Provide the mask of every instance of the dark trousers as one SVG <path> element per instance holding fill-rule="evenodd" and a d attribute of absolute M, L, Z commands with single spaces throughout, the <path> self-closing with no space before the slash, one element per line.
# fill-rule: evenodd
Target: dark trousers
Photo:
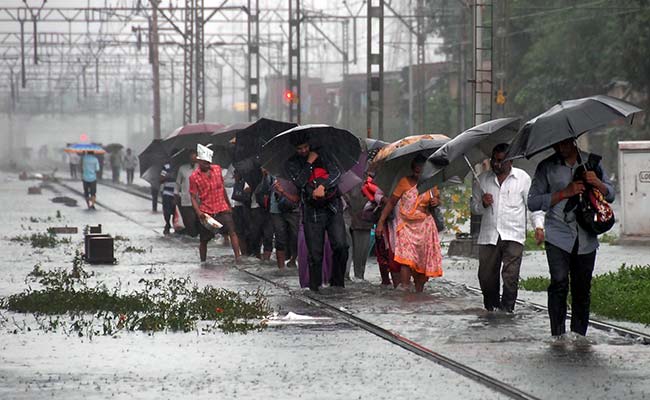
<path fill-rule="evenodd" d="M 554 336 L 563 334 L 566 330 L 565 325 L 567 310 L 567 297 L 570 284 L 572 302 L 571 309 L 571 331 L 585 336 L 589 321 L 590 295 L 591 283 L 596 255 L 596 251 L 586 254 L 577 254 L 578 246 L 577 239 L 571 254 L 547 242 L 545 245 L 551 278 L 551 282 L 548 288 L 548 305 L 551 328 L 551 332 Z"/>
<path fill-rule="evenodd" d="M 72 179 L 76 179 L 77 178 L 77 174 L 78 166 L 77 164 L 69 164 L 70 170 L 70 176 Z"/>
<path fill-rule="evenodd" d="M 346 230 L 342 212 L 341 200 L 337 201 L 336 212 L 329 208 L 313 208 L 307 205 L 304 206 L 303 220 L 305 239 L 308 248 L 309 272 L 310 279 L 309 288 L 313 291 L 317 291 L 322 284 L 322 273 L 323 251 L 325 233 L 327 232 L 333 255 L 332 260 L 332 272 L 330 284 L 334 286 L 344 287 L 344 278 L 348 255 L 348 250 L 349 246 L 346 239 Z"/>
<path fill-rule="evenodd" d="M 152 211 L 157 211 L 158 202 L 159 192 L 159 188 L 157 187 L 153 187 L 153 186 L 149 189 L 151 189 L 152 207 Z"/>
<path fill-rule="evenodd" d="M 350 229 L 350 232 L 352 240 L 352 253 L 354 274 L 355 278 L 362 279 L 364 278 L 365 270 L 369 252 L 370 240 L 370 230 L 360 229 Z"/>
<path fill-rule="evenodd" d="M 514 241 L 504 241 L 499 237 L 496 245 L 479 245 L 479 266 L 478 277 L 484 300 L 484 305 L 487 310 L 502 309 L 508 311 L 513 311 L 517 297 L 518 289 L 518 283 L 523 252 L 523 245 Z M 503 291 L 500 296 L 500 276 L 503 281 Z"/>
<path fill-rule="evenodd" d="M 297 243 L 300 213 L 298 212 L 284 212 L 286 213 L 272 214 L 271 215 L 275 237 L 275 249 L 278 251 L 285 251 L 286 258 L 297 257 Z"/>
<path fill-rule="evenodd" d="M 257 255 L 260 251 L 260 246 L 262 246 L 264 252 L 273 252 L 273 227 L 270 216 L 270 213 L 262 207 L 251 208 L 251 215 L 249 249 L 249 253 L 252 255 Z"/>
<path fill-rule="evenodd" d="M 112 182 L 115 183 L 119 183 L 120 173 L 121 172 L 120 168 L 114 167 L 112 169 Z"/>
<path fill-rule="evenodd" d="M 250 254 L 248 251 L 249 247 L 250 237 L 250 230 L 251 218 L 250 214 L 251 210 L 249 206 L 243 205 L 241 206 L 234 206 L 232 214 L 234 222 L 235 228 L 236 233 L 240 242 L 242 249 L 246 249 L 246 253 Z"/>
<path fill-rule="evenodd" d="M 163 212 L 163 216 L 165 221 L 165 228 L 167 229 L 171 228 L 170 220 L 174 213 L 175 209 L 175 200 L 174 196 L 164 195 L 162 197 Z"/>
<path fill-rule="evenodd" d="M 134 177 L 134 169 L 126 169 L 127 183 L 129 185 L 133 183 Z"/>
<path fill-rule="evenodd" d="M 180 213 L 185 227 L 184 233 L 192 237 L 196 237 L 199 232 L 199 226 L 198 228 L 199 221 L 196 215 L 195 211 L 192 206 L 179 206 Z"/>

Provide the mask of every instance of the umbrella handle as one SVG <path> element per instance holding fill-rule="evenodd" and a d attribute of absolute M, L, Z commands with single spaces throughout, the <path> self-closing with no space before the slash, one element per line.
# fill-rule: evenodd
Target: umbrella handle
<path fill-rule="evenodd" d="M 479 188 L 481 191 L 482 195 L 485 194 L 485 190 L 482 187 L 477 173 L 470 161 L 468 159 L 466 155 L 464 153 L 463 157 L 466 162 L 472 173 L 474 178 L 478 184 Z M 494 209 L 491 205 L 490 207 L 491 213 L 494 214 Z"/>

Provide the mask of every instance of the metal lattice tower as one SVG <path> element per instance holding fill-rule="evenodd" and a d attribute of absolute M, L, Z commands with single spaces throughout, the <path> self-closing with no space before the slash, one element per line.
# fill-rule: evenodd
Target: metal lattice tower
<path fill-rule="evenodd" d="M 259 33 L 259 0 L 248 0 L 248 55 L 247 59 L 248 71 L 248 80 L 247 84 L 248 94 L 247 98 L 248 104 L 248 119 L 251 121 L 258 119 L 260 115 L 260 105 L 259 101 L 260 93 L 260 79 L 259 75 L 260 71 Z"/>
<path fill-rule="evenodd" d="M 474 90 L 474 102 L 473 106 L 474 116 L 474 124 L 477 125 L 492 118 L 493 68 L 493 3 L 489 0 L 474 0 L 474 77 L 472 81 Z"/>
<path fill-rule="evenodd" d="M 195 37 L 194 48 L 195 73 L 196 101 L 196 122 L 201 122 L 205 120 L 205 92 L 204 59 L 204 24 L 204 0 L 194 0 Z"/>
<path fill-rule="evenodd" d="M 300 79 L 301 75 L 300 52 L 300 0 L 289 0 L 289 65 L 288 88 L 293 94 L 291 99 L 289 99 L 289 121 L 301 124 L 301 88 Z"/>
<path fill-rule="evenodd" d="M 383 114 L 384 92 L 383 76 L 384 70 L 384 0 L 367 0 L 367 137 L 372 137 L 373 119 L 374 114 L 376 114 L 377 138 L 383 140 L 384 135 L 383 128 Z M 378 24 L 378 42 L 373 47 L 373 23 Z"/>
<path fill-rule="evenodd" d="M 183 88 L 183 126 L 193 121 L 192 119 L 193 77 L 193 42 L 194 38 L 193 31 L 193 20 L 194 14 L 193 10 L 194 0 L 185 0 L 185 12 L 184 47 L 184 65 Z"/>
<path fill-rule="evenodd" d="M 425 44 L 426 34 L 424 31 L 424 0 L 417 0 L 416 19 L 417 57 L 418 72 L 417 77 L 417 84 L 418 92 L 416 102 L 417 103 L 418 127 L 418 134 L 425 134 L 426 102 L 426 73 L 424 63 L 425 65 Z"/>

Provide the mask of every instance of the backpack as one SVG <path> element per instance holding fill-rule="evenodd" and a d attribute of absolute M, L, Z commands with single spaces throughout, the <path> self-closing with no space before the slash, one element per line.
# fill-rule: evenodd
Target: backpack
<path fill-rule="evenodd" d="M 264 208 L 266 210 L 270 210 L 270 199 L 272 188 L 269 177 L 267 176 L 263 176 L 261 181 L 256 187 L 253 194 L 257 203 L 258 203 L 260 207 Z"/>
<path fill-rule="evenodd" d="M 251 192 L 246 192 L 244 189 L 246 182 L 242 179 L 240 179 L 234 183 L 233 190 L 231 197 L 234 201 L 240 202 L 250 207 L 251 199 Z"/>
<path fill-rule="evenodd" d="M 599 235 L 610 230 L 616 222 L 614 213 L 610 205 L 605 199 L 604 195 L 596 188 L 586 184 L 586 191 L 581 195 L 575 196 L 567 202 L 564 212 L 570 211 L 575 208 L 576 219 L 579 225 L 586 231 L 596 235 Z M 594 154 L 590 154 L 587 162 L 584 167 L 577 170 L 573 180 L 582 179 L 582 174 L 587 171 L 594 171 L 599 179 L 602 179 L 603 173 L 600 163 L 601 157 Z"/>

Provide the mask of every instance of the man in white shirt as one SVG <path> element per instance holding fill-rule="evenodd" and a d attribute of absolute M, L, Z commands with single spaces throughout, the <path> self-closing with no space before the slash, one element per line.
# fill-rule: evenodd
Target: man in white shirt
<path fill-rule="evenodd" d="M 527 198 L 531 183 L 531 179 L 525 171 L 512 167 L 512 161 L 504 161 L 508 150 L 508 145 L 503 143 L 494 147 L 490 162 L 491 170 L 482 173 L 474 183 L 471 205 L 473 214 L 482 215 L 480 232 L 478 237 L 479 251 L 479 267 L 478 276 L 484 299 L 484 306 L 489 311 L 500 309 L 509 312 L 513 312 L 517 296 L 519 275 L 526 233 Z M 535 238 L 539 244 L 544 240 L 544 219 L 543 212 L 535 212 L 530 215 L 531 223 L 535 229 Z M 503 281 L 503 292 L 500 296 L 500 274 Z"/>
<path fill-rule="evenodd" d="M 198 227 L 199 221 L 192 205 L 190 192 L 189 191 L 189 178 L 197 167 L 197 151 L 193 149 L 189 150 L 190 162 L 180 166 L 176 178 L 174 194 L 175 194 L 176 202 L 179 206 L 179 210 L 185 227 L 184 233 L 192 237 L 196 237 L 199 232 Z"/>

